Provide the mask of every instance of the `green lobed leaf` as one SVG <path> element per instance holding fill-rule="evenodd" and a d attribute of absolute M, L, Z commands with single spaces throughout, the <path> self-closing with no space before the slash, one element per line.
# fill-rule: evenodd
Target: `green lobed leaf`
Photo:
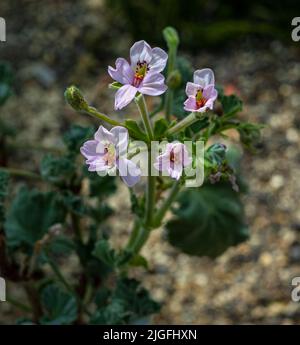
<path fill-rule="evenodd" d="M 138 281 L 134 279 L 120 278 L 117 282 L 116 288 L 112 291 L 109 299 L 105 295 L 106 301 L 111 301 L 108 305 L 99 308 L 91 319 L 91 324 L 101 324 L 105 325 L 118 324 L 127 324 L 135 322 L 140 319 L 150 315 L 159 311 L 160 305 L 151 298 L 148 291 L 142 287 L 140 285 Z"/>
<path fill-rule="evenodd" d="M 238 112 L 242 111 L 243 105 L 243 104 L 239 97 L 235 95 L 226 96 L 221 88 L 218 88 L 218 98 L 220 101 L 222 105 L 223 111 L 223 117 L 230 117 L 234 115 Z"/>
<path fill-rule="evenodd" d="M 40 323 L 46 325 L 67 325 L 71 324 L 76 320 L 78 311 L 77 306 L 76 298 L 71 294 L 63 291 L 57 285 L 51 284 L 44 287 L 41 293 L 41 300 L 43 307 L 45 315 L 40 319 Z"/>
<path fill-rule="evenodd" d="M 95 245 L 95 247 L 93 253 L 94 256 L 109 266 L 114 266 L 116 261 L 116 255 L 115 251 L 111 248 L 109 241 L 105 239 L 100 239 Z"/>
<path fill-rule="evenodd" d="M 229 184 L 220 183 L 216 185 L 205 185 L 200 188 L 187 190 L 180 195 L 178 200 L 179 204 L 178 209 L 174 210 L 175 217 L 166 224 L 168 240 L 171 244 L 185 253 L 198 256 L 206 256 L 214 258 L 222 254 L 228 248 L 244 241 L 248 238 L 248 230 L 244 222 L 244 216 L 243 207 L 240 201 L 238 193 L 234 192 L 231 188 Z"/>
<path fill-rule="evenodd" d="M 107 175 L 108 176 L 99 176 L 97 173 L 93 172 L 89 172 L 86 166 L 86 164 L 83 168 L 83 175 L 89 178 L 89 195 L 92 197 L 97 197 L 100 199 L 102 199 L 109 196 L 115 192 L 117 190 L 116 179 L 115 177 Z"/>
<path fill-rule="evenodd" d="M 154 135 L 157 140 L 162 138 L 169 127 L 169 124 L 167 120 L 163 118 L 157 120 L 154 125 Z"/>
<path fill-rule="evenodd" d="M 213 166 L 219 166 L 223 163 L 226 158 L 226 146 L 222 144 L 217 143 L 212 145 L 205 151 L 205 159 L 209 161 L 209 163 Z"/>
<path fill-rule="evenodd" d="M 46 234 L 51 226 L 55 224 L 64 222 L 66 214 L 62 199 L 54 192 L 43 193 L 35 189 L 31 190 L 24 186 L 20 190 L 13 201 L 9 210 L 8 211 L 4 227 L 9 247 L 16 247 L 21 245 L 32 246 Z"/>
<path fill-rule="evenodd" d="M 64 142 L 70 153 L 75 153 L 75 154 L 79 153 L 80 148 L 86 140 L 90 139 L 94 134 L 95 130 L 93 127 L 83 127 L 76 125 L 72 125 L 70 129 L 64 134 L 63 139 Z"/>
<path fill-rule="evenodd" d="M 42 160 L 40 166 L 40 171 L 43 178 L 45 180 L 55 184 L 60 184 L 67 183 L 75 173 L 75 166 L 74 161 L 67 157 L 54 156 L 48 153 Z"/>
<path fill-rule="evenodd" d="M 139 140 L 146 142 L 148 141 L 147 135 L 146 134 L 140 127 L 137 121 L 131 119 L 127 119 L 126 121 L 125 119 L 125 126 L 128 130 L 130 134 L 134 139 Z"/>

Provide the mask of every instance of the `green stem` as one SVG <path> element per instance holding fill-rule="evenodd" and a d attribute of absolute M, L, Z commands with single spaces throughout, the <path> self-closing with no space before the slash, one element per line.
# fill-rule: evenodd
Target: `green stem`
<path fill-rule="evenodd" d="M 182 131 L 183 130 L 199 120 L 200 118 L 198 114 L 193 112 L 194 113 L 190 113 L 189 115 L 172 127 L 167 131 L 167 135 L 172 135 Z"/>
<path fill-rule="evenodd" d="M 123 124 L 117 121 L 112 119 L 106 115 L 99 112 L 94 108 L 90 106 L 87 107 L 87 108 L 82 111 L 92 116 L 108 123 L 112 125 L 113 126 L 120 126 L 125 127 Z"/>
<path fill-rule="evenodd" d="M 136 103 L 140 112 L 148 137 L 150 141 L 154 139 L 154 135 L 152 126 L 148 112 L 146 103 L 144 98 L 142 94 L 139 94 L 135 99 L 135 103 Z"/>
<path fill-rule="evenodd" d="M 156 177 L 152 175 L 152 163 L 151 144 L 148 149 L 148 179 L 146 195 L 146 204 L 145 223 L 146 227 L 151 227 L 154 210 L 155 206 L 156 184 Z M 150 142 L 154 139 L 154 135 L 145 100 L 142 94 L 140 94 L 134 99 L 137 105 L 139 110 Z"/>
<path fill-rule="evenodd" d="M 39 175 L 35 173 L 25 170 L 16 168 L 12 168 L 0 167 L 0 170 L 4 171 L 8 173 L 13 176 L 20 177 L 25 177 L 38 180 L 42 180 L 42 177 Z"/>
<path fill-rule="evenodd" d="M 181 187 L 181 184 L 180 179 L 173 184 L 173 185 L 168 196 L 160 207 L 154 218 L 154 223 L 155 227 L 161 226 L 160 225 L 166 213 L 176 198 L 179 192 Z"/>
<path fill-rule="evenodd" d="M 126 249 L 132 253 L 131 258 L 137 255 L 140 251 L 143 246 L 146 242 L 149 237 L 151 231 L 148 227 L 144 226 L 141 222 L 137 221 L 136 221 L 135 225 L 127 245 Z"/>
<path fill-rule="evenodd" d="M 60 271 L 58 267 L 55 262 L 51 259 L 48 253 L 47 254 L 47 260 L 52 270 L 53 271 L 57 278 L 65 287 L 71 294 L 76 295 L 75 292 L 72 287 L 66 280 Z"/>
<path fill-rule="evenodd" d="M 32 312 L 32 309 L 28 306 L 18 301 L 16 301 L 16 300 L 9 296 L 6 297 L 6 302 L 7 302 L 19 309 L 25 312 L 30 312 L 28 313 Z"/>

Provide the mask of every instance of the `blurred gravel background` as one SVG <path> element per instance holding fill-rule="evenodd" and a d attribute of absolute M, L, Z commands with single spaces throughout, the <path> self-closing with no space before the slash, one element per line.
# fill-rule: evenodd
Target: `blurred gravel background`
<path fill-rule="evenodd" d="M 143 278 L 144 284 L 149 287 L 156 299 L 165 303 L 161 313 L 154 318 L 153 322 L 159 324 L 232 324 L 236 323 L 279 324 L 296 324 L 300 322 L 300 304 L 291 301 L 291 279 L 295 276 L 300 276 L 300 211 L 298 202 L 300 198 L 300 113 L 300 45 L 291 45 L 274 39 L 263 41 L 254 38 L 212 51 L 201 47 L 191 58 L 195 68 L 210 67 L 214 69 L 217 82 L 225 87 L 226 93 L 237 92 L 245 103 L 242 116 L 252 121 L 265 124 L 262 144 L 256 157 L 245 153 L 243 159 L 243 171 L 250 188 L 249 194 L 245 197 L 246 213 L 252 235 L 249 241 L 228 251 L 221 257 L 214 261 L 204 258 L 192 258 L 177 252 L 164 240 L 162 231 L 155 231 L 143 253 L 150 262 L 150 272 L 137 269 L 133 274 Z M 103 1 L 12 1 L 0 4 L 0 15 L 7 19 L 7 42 L 0 47 L 0 59 L 10 61 L 16 71 L 16 93 L 4 108 L 1 116 L 20 130 L 16 142 L 29 144 L 61 147 L 60 136 L 71 123 L 90 124 L 92 120 L 76 114 L 66 106 L 63 97 L 64 88 L 71 83 L 77 83 L 90 100 L 104 112 L 112 113 L 113 93 L 106 88 L 109 81 L 106 70 L 108 64 L 112 64 L 117 56 L 125 54 L 133 42 L 129 35 L 112 24 L 116 19 L 107 14 Z M 111 204 L 118 208 L 118 218 L 112 217 L 109 223 L 113 231 L 116 246 L 120 245 L 127 234 L 131 220 L 129 214 L 129 202 L 126 189 L 120 185 L 120 193 L 111 199 Z M 15 166 L 36 166 L 41 156 L 38 152 L 33 155 L 24 145 L 14 162 Z M 10 308 L 6 307 L 0 323 L 12 318 Z M 126 116 L 137 113 L 132 106 L 126 110 Z M 121 112 L 115 116 L 122 118 L 125 112 Z"/>

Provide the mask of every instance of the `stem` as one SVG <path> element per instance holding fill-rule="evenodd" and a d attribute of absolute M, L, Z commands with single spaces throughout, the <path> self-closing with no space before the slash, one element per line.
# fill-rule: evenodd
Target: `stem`
<path fill-rule="evenodd" d="M 179 179 L 178 181 L 175 182 L 172 187 L 170 193 L 167 198 L 166 198 L 156 214 L 154 219 L 154 223 L 155 227 L 161 226 L 160 225 L 166 213 L 170 207 L 173 202 L 176 198 L 179 192 L 181 187 L 181 183 Z"/>
<path fill-rule="evenodd" d="M 151 144 L 148 150 L 148 179 L 146 195 L 146 204 L 145 223 L 146 227 L 151 227 L 152 221 L 155 206 L 156 184 L 156 177 L 152 175 L 152 163 Z M 149 116 L 145 100 L 142 94 L 140 94 L 134 99 L 139 109 L 149 140 L 150 141 L 154 140 L 154 135 L 151 122 Z"/>
<path fill-rule="evenodd" d="M 0 167 L 0 171 L 1 170 L 5 171 L 11 175 L 21 177 L 26 177 L 38 180 L 42 180 L 41 176 L 37 174 L 26 170 L 14 168 L 10 168 Z"/>
<path fill-rule="evenodd" d="M 149 116 L 146 103 L 144 98 L 142 94 L 139 94 L 135 99 L 135 103 L 136 103 L 140 112 L 145 128 L 145 129 L 150 140 L 150 141 L 154 139 L 154 135 L 151 122 Z"/>
<path fill-rule="evenodd" d="M 188 127 L 199 120 L 200 118 L 195 112 L 189 114 L 189 115 L 172 127 L 167 131 L 167 135 L 172 135 L 177 133 Z"/>
<path fill-rule="evenodd" d="M 131 234 L 130 238 L 126 247 L 127 250 L 132 252 L 131 258 L 137 255 L 149 237 L 151 230 L 148 228 L 144 226 L 137 220 L 135 223 L 134 228 Z"/>
<path fill-rule="evenodd" d="M 156 176 L 151 176 L 152 161 L 151 152 L 149 152 L 148 157 L 149 155 L 148 162 L 148 180 L 146 198 L 146 209 L 145 222 L 146 226 L 147 226 L 151 227 L 153 219 L 153 215 L 155 208 L 156 185 Z"/>
<path fill-rule="evenodd" d="M 28 298 L 32 307 L 33 318 L 35 322 L 38 322 L 43 313 L 42 308 L 40 302 L 39 295 L 37 290 L 33 284 L 32 282 L 25 282 L 24 284 L 24 288 L 26 292 Z"/>
<path fill-rule="evenodd" d="M 32 309 L 28 306 L 16 300 L 9 296 L 7 297 L 6 298 L 6 302 L 7 302 L 19 309 L 25 312 L 32 312 Z"/>
<path fill-rule="evenodd" d="M 7 144 L 8 148 L 16 149 L 29 150 L 45 152 L 47 152 L 55 154 L 60 155 L 64 154 L 64 150 L 58 148 L 45 146 L 36 145 L 31 143 L 22 142 L 18 142 L 16 143 L 9 143 Z"/>
<path fill-rule="evenodd" d="M 68 291 L 74 295 L 76 295 L 72 287 L 65 279 L 59 269 L 55 262 L 53 261 L 47 253 L 47 259 L 50 266 L 52 270 L 58 279 L 65 287 Z"/>
<path fill-rule="evenodd" d="M 108 123 L 112 125 L 113 126 L 120 126 L 124 127 L 125 126 L 121 123 L 117 121 L 112 119 L 106 115 L 99 112 L 94 108 L 90 106 L 87 107 L 87 108 L 82 111 L 90 115 Z"/>

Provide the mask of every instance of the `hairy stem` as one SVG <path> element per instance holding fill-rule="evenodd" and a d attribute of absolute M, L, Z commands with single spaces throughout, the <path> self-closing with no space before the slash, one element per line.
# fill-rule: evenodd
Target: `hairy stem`
<path fill-rule="evenodd" d="M 113 126 L 120 126 L 124 127 L 125 126 L 121 123 L 117 121 L 112 119 L 106 115 L 101 113 L 97 111 L 94 107 L 88 106 L 87 108 L 82 111 L 92 116 L 110 124 Z"/>
<path fill-rule="evenodd" d="M 135 99 L 135 103 L 136 103 L 142 118 L 148 137 L 150 141 L 154 139 L 154 135 L 152 125 L 148 112 L 146 103 L 144 98 L 142 94 L 139 94 Z"/>
<path fill-rule="evenodd" d="M 42 178 L 41 176 L 37 174 L 26 170 L 15 168 L 10 168 L 0 167 L 0 170 L 6 171 L 8 173 L 12 176 L 20 177 L 24 177 L 33 179 L 38 180 L 42 180 Z"/>
<path fill-rule="evenodd" d="M 167 135 L 172 135 L 180 132 L 186 128 L 190 126 L 194 123 L 198 121 L 200 118 L 197 114 L 197 113 L 192 112 L 194 113 L 190 113 L 189 115 L 172 127 L 167 131 Z"/>
<path fill-rule="evenodd" d="M 172 204 L 175 200 L 179 192 L 181 187 L 181 184 L 180 179 L 173 184 L 173 185 L 168 196 L 164 201 L 163 203 L 159 208 L 159 209 L 154 218 L 154 226 L 156 227 L 160 226 L 161 223 L 166 213 L 169 209 Z"/>

